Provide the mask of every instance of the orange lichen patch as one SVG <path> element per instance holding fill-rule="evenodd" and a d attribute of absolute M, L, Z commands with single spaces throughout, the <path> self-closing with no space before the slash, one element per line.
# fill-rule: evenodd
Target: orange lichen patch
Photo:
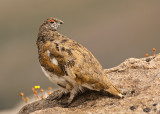
<path fill-rule="evenodd" d="M 147 53 L 146 52 L 145 57 L 148 57 L 150 55 Z"/>

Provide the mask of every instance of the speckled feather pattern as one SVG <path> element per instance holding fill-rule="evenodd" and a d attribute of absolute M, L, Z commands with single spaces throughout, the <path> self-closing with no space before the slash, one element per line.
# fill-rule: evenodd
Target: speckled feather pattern
<path fill-rule="evenodd" d="M 111 84 L 104 71 L 104 70 L 101 65 L 98 61 L 93 55 L 90 51 L 80 44 L 63 35 L 62 35 L 55 30 L 48 27 L 48 25 L 46 24 L 49 19 L 48 18 L 41 26 L 39 30 L 39 32 L 37 42 L 39 56 L 39 60 L 41 65 L 47 73 L 48 71 L 51 78 L 51 79 L 55 77 L 50 74 L 56 75 L 60 79 L 64 79 L 64 81 L 60 81 L 54 82 L 55 84 L 60 85 L 65 89 L 69 90 L 67 91 L 71 91 L 76 88 L 77 88 L 81 89 L 84 87 L 95 90 L 105 90 L 115 95 L 117 95 L 121 93 Z M 57 61 L 57 64 L 53 63 Z M 52 61 L 54 58 L 54 62 Z M 77 89 L 75 90 L 78 91 Z"/>

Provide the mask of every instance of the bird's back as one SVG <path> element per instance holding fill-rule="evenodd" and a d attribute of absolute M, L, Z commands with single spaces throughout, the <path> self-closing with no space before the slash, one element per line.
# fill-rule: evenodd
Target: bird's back
<path fill-rule="evenodd" d="M 65 75 L 65 73 L 76 81 L 77 83 L 78 84 L 86 87 L 92 89 L 98 90 L 108 88 L 109 81 L 105 74 L 103 69 L 101 65 L 98 61 L 93 55 L 90 51 L 80 44 L 73 40 L 72 40 L 69 38 L 58 33 L 59 32 L 54 32 L 54 36 L 53 34 L 51 38 L 50 36 L 45 42 L 41 44 L 41 46 L 40 50 L 44 50 L 39 52 L 47 53 L 47 50 L 49 50 L 52 56 L 56 57 L 55 58 L 61 66 L 65 66 L 65 70 L 66 71 L 62 70 L 64 73 L 60 73 L 57 75 Z M 39 54 L 42 55 L 44 54 Z"/>
<path fill-rule="evenodd" d="M 48 19 L 40 26 L 37 42 L 39 56 L 39 60 L 42 67 L 42 71 L 43 69 L 45 73 L 50 78 L 58 85 L 60 85 L 65 88 L 69 91 L 74 95 L 75 94 L 77 90 L 76 88 L 81 89 L 82 87 L 86 87 L 93 90 L 105 90 L 115 95 L 122 96 L 118 90 L 113 86 L 107 77 L 101 65 L 91 52 L 83 46 L 75 41 L 67 37 L 60 34 L 56 31 L 57 27 L 54 23 L 56 23 L 56 21 Z M 54 28 L 52 30 L 52 27 L 56 27 Z M 58 21 L 57 24 L 58 26 Z M 68 87 L 69 84 L 69 89 Z"/>

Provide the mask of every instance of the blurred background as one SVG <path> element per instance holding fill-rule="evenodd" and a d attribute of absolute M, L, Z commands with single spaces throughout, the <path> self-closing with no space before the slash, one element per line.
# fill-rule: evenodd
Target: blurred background
<path fill-rule="evenodd" d="M 118 65 L 126 59 L 131 57 L 140 58 L 145 57 L 145 53 L 149 53 L 149 55 L 152 55 L 152 48 L 156 48 L 158 53 L 160 50 L 160 0 L 89 0 L 0 0 L 0 111 L 5 110 L 11 109 L 15 107 L 17 103 L 21 101 L 19 94 L 20 92 L 24 92 L 26 97 L 32 94 L 31 88 L 35 85 L 39 85 L 46 90 L 50 86 L 55 87 L 44 75 L 41 70 L 38 58 L 36 42 L 39 27 L 42 22 L 49 17 L 56 17 L 64 21 L 64 24 L 59 28 L 59 32 L 82 44 L 90 50 L 100 62 L 104 68 L 110 68 Z"/>

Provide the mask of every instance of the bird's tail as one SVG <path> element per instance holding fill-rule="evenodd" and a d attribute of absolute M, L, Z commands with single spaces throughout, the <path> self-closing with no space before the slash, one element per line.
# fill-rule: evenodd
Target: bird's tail
<path fill-rule="evenodd" d="M 104 89 L 106 91 L 112 94 L 121 98 L 123 98 L 123 96 L 119 90 L 115 87 L 114 88 L 114 84 L 113 86 L 109 79 L 105 76 L 106 77 L 102 79 L 105 79 L 105 83 L 106 85 Z"/>
<path fill-rule="evenodd" d="M 111 84 L 112 85 L 108 86 L 110 87 L 104 90 L 114 95 L 115 96 L 119 96 L 117 97 L 123 98 L 123 96 L 119 90 Z"/>

